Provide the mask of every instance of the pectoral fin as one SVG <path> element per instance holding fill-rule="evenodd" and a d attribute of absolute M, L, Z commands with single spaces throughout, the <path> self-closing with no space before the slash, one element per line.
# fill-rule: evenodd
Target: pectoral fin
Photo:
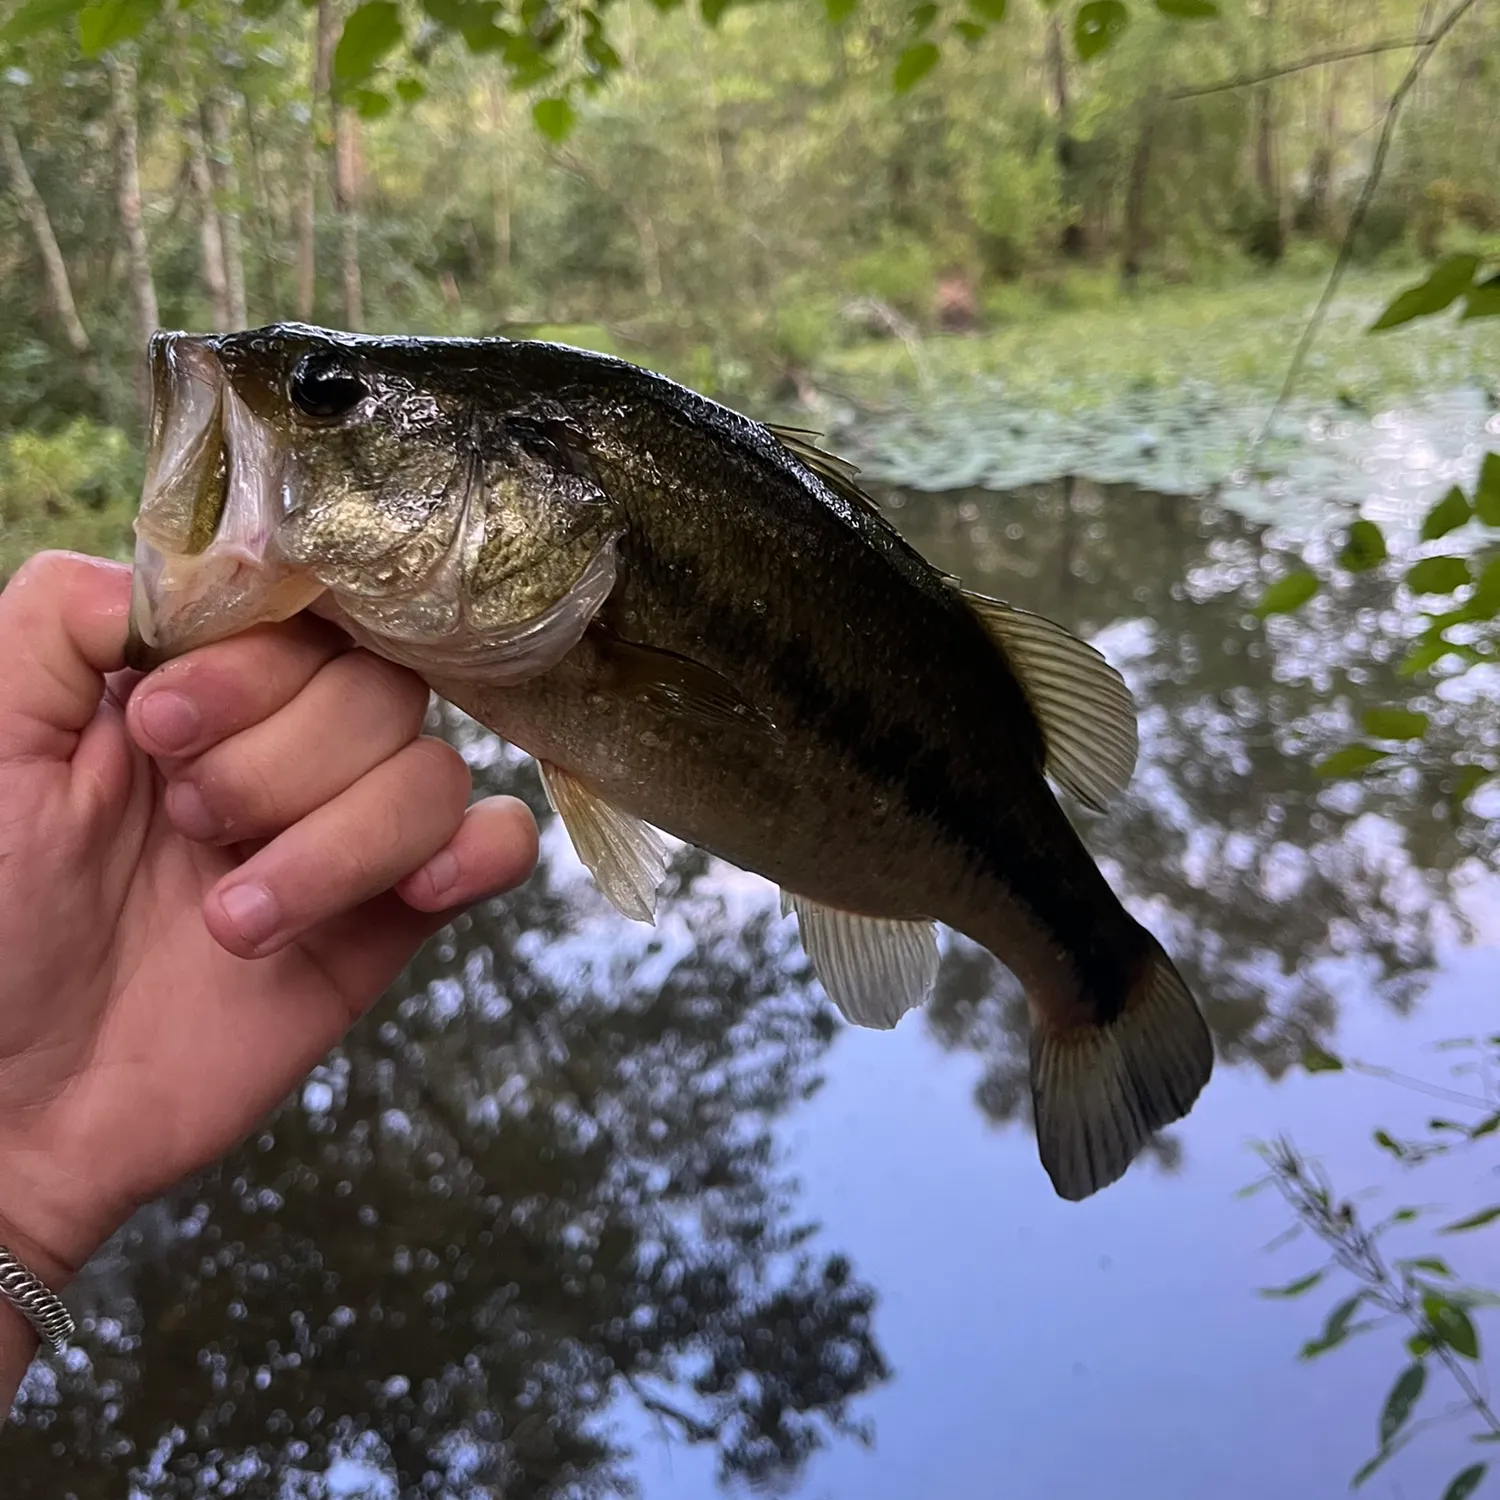
<path fill-rule="evenodd" d="M 874 918 L 835 909 L 783 891 L 782 912 L 796 911 L 802 945 L 823 987 L 845 1017 L 854 1024 L 881 1029 L 893 1028 L 906 1012 L 924 1002 L 933 987 L 939 963 L 935 926 L 932 922 Z"/>
<path fill-rule="evenodd" d="M 962 596 L 1005 655 L 1026 694 L 1041 729 L 1046 748 L 1045 773 L 1094 810 L 1103 810 L 1128 784 L 1137 758 L 1138 736 L 1133 700 L 1124 680 L 1097 650 L 1046 618 L 961 589 Z"/>
<path fill-rule="evenodd" d="M 602 658 L 608 663 L 612 688 L 649 704 L 657 710 L 713 728 L 752 729 L 775 732 L 769 716 L 741 695 L 731 682 L 715 670 L 691 658 L 630 642 L 601 627 L 597 634 Z"/>
<path fill-rule="evenodd" d="M 653 827 L 605 802 L 568 771 L 542 760 L 538 765 L 549 802 L 561 818 L 578 855 L 607 899 L 627 918 L 653 923 L 657 893 L 665 872 L 668 857 L 665 842 Z"/>

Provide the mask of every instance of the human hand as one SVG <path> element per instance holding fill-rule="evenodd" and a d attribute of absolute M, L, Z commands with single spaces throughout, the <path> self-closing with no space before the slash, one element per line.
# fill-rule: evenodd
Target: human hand
<path fill-rule="evenodd" d="M 0 1239 L 55 1290 L 140 1203 L 222 1154 L 248 1134 L 390 984 L 421 943 L 465 905 L 524 881 L 537 861 L 536 823 L 519 800 L 495 797 L 465 809 L 471 782 L 463 759 L 445 743 L 419 735 L 429 693 L 417 677 L 349 644 L 328 624 L 306 616 L 194 651 L 137 681 L 120 671 L 130 588 L 129 569 L 58 552 L 31 559 L 0 597 Z"/>

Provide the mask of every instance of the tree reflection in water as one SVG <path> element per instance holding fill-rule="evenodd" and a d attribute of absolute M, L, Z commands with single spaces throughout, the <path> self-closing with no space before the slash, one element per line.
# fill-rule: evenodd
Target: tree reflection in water
<path fill-rule="evenodd" d="M 776 1117 L 816 1087 L 834 1024 L 770 891 L 685 850 L 653 932 L 613 917 L 568 860 L 457 924 L 252 1144 L 139 1224 L 145 1240 L 96 1266 L 83 1293 L 101 1313 L 55 1389 L 45 1371 L 33 1377 L 6 1455 L 5 1500 L 56 1499 L 66 1453 L 68 1494 L 118 1496 L 129 1473 L 147 1496 L 207 1495 L 239 1473 L 243 1492 L 317 1496 L 332 1457 L 358 1453 L 399 1478 L 401 1495 L 587 1496 L 629 1489 L 634 1454 L 615 1424 L 621 1396 L 679 1441 L 715 1446 L 722 1475 L 787 1487 L 820 1443 L 861 1435 L 856 1398 L 888 1375 L 871 1324 L 876 1293 L 810 1223 L 775 1146 Z M 1402 622 L 1379 615 L 1359 592 L 1262 628 L 1241 602 L 1276 538 L 1192 501 L 1066 482 L 1025 493 L 908 500 L 893 512 L 916 545 L 967 583 L 1096 635 L 1125 667 L 1141 702 L 1142 758 L 1130 795 L 1107 817 L 1079 822 L 1114 883 L 1165 939 L 1203 1001 L 1224 1058 L 1281 1074 L 1335 1017 L 1329 961 L 1353 957 L 1377 970 L 1396 1004 L 1412 999 L 1469 858 L 1491 830 L 1442 818 L 1443 773 L 1412 776 L 1373 811 L 1359 786 L 1321 784 L 1309 766 L 1364 706 L 1394 700 Z M 997 1122 L 1026 1117 L 1025 1010 L 1014 984 L 985 952 L 954 938 L 923 1025 L 945 1045 L 983 1059 L 977 1104 Z M 534 773 L 472 724 L 447 716 L 485 788 L 537 797 Z M 1434 748 L 1492 742 L 1494 717 L 1452 706 L 1441 714 Z M 1168 1169 L 1180 1156 L 1170 1137 L 1155 1152 Z"/>
<path fill-rule="evenodd" d="M 153 1220 L 116 1277 L 107 1256 L 93 1287 L 102 1317 L 55 1391 L 35 1378 L 7 1443 L 5 1500 L 62 1494 L 54 1455 L 70 1454 L 65 1485 L 77 1497 L 119 1496 L 128 1471 L 154 1496 L 206 1494 L 235 1473 L 252 1482 L 248 1493 L 317 1495 L 332 1456 L 363 1453 L 414 1495 L 581 1496 L 629 1491 L 632 1453 L 611 1429 L 611 1404 L 625 1392 L 678 1440 L 715 1445 L 722 1474 L 781 1488 L 831 1435 L 862 1436 L 851 1402 L 887 1374 L 872 1328 L 873 1291 L 804 1218 L 772 1143 L 774 1117 L 818 1082 L 818 1062 L 834 1030 L 825 1003 L 783 975 L 790 933 L 769 934 L 767 912 L 744 925 L 707 878 L 708 860 L 686 854 L 659 937 L 609 928 L 594 948 L 564 937 L 600 920 L 595 897 L 560 890 L 544 873 L 517 895 L 478 911 L 420 956 L 408 977 L 259 1137 Z M 533 782 L 503 762 L 479 775 L 490 790 Z"/>
<path fill-rule="evenodd" d="M 1437 936 L 1462 924 L 1454 896 L 1474 858 L 1493 845 L 1493 825 L 1450 816 L 1448 764 L 1497 739 L 1495 716 L 1479 706 L 1437 705 L 1427 751 L 1433 768 L 1381 789 L 1378 802 L 1356 783 L 1328 783 L 1311 769 L 1369 706 L 1409 700 L 1410 684 L 1394 672 L 1413 624 L 1375 608 L 1379 587 L 1367 578 L 1339 601 L 1321 600 L 1297 616 L 1259 623 L 1245 605 L 1283 538 L 1194 499 L 1153 495 L 1134 488 L 1065 481 L 1004 497 L 978 490 L 932 501 L 893 495 L 898 522 L 915 545 L 973 587 L 1050 616 L 1099 642 L 1128 675 L 1140 709 L 1141 753 L 1136 776 L 1122 803 L 1103 818 L 1077 812 L 1078 826 L 1117 889 L 1162 937 L 1205 1006 L 1222 1058 L 1281 1075 L 1336 1018 L 1332 961 L 1354 958 L 1370 968 L 1391 1004 L 1407 1007 L 1421 990 Z M 1014 1118 L 1028 1109 L 1025 1007 L 1017 987 L 985 952 L 959 939 L 952 945 L 928 1019 L 945 1046 L 975 1050 L 986 1063 L 976 1102 L 997 1121 Z M 1159 1141 L 1157 1157 L 1171 1165 L 1177 1154 Z"/>

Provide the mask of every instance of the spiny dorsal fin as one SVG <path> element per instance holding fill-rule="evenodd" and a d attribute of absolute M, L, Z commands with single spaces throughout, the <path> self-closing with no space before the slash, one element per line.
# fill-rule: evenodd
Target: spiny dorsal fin
<path fill-rule="evenodd" d="M 605 802 L 569 772 L 544 760 L 537 762 L 548 801 L 561 818 L 581 862 L 588 868 L 600 890 L 625 917 L 653 924 L 657 892 L 665 872 L 668 857 L 665 842 L 653 827 Z"/>
<path fill-rule="evenodd" d="M 1133 772 L 1138 750 L 1138 733 L 1133 699 L 1122 677 L 1097 650 L 1046 618 L 961 589 L 962 595 L 1000 647 L 1020 681 L 1040 725 L 1046 749 L 1045 771 L 1054 781 L 1092 809 L 1102 810 L 1125 789 Z"/>
<path fill-rule="evenodd" d="M 858 467 L 851 462 L 820 448 L 815 441 L 823 435 L 813 430 L 766 424 L 767 429 L 776 440 L 834 491 L 856 505 L 864 508 L 884 520 L 884 516 L 876 502 L 857 483 Z"/>
<path fill-rule="evenodd" d="M 840 910 L 782 891 L 782 914 L 795 910 L 803 948 L 821 984 L 846 1019 L 855 1024 L 878 1029 L 892 1029 L 907 1011 L 922 1004 L 933 987 L 940 961 L 933 922 L 874 918 Z"/>

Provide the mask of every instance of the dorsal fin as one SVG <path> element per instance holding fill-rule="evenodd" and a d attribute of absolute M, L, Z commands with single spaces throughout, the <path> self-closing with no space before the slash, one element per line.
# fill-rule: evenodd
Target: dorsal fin
<path fill-rule="evenodd" d="M 819 447 L 816 440 L 823 434 L 812 430 L 765 424 L 768 432 L 784 447 L 834 491 L 852 503 L 864 508 L 883 520 L 886 519 L 874 499 L 861 488 L 855 479 L 860 470 L 853 463 Z"/>
<path fill-rule="evenodd" d="M 1020 682 L 1041 728 L 1046 751 L 1045 772 L 1059 785 L 1090 807 L 1101 811 L 1128 785 L 1138 753 L 1138 733 L 1133 699 L 1122 677 L 1095 648 L 1043 617 L 962 589 L 960 593 L 1001 649 Z"/>

